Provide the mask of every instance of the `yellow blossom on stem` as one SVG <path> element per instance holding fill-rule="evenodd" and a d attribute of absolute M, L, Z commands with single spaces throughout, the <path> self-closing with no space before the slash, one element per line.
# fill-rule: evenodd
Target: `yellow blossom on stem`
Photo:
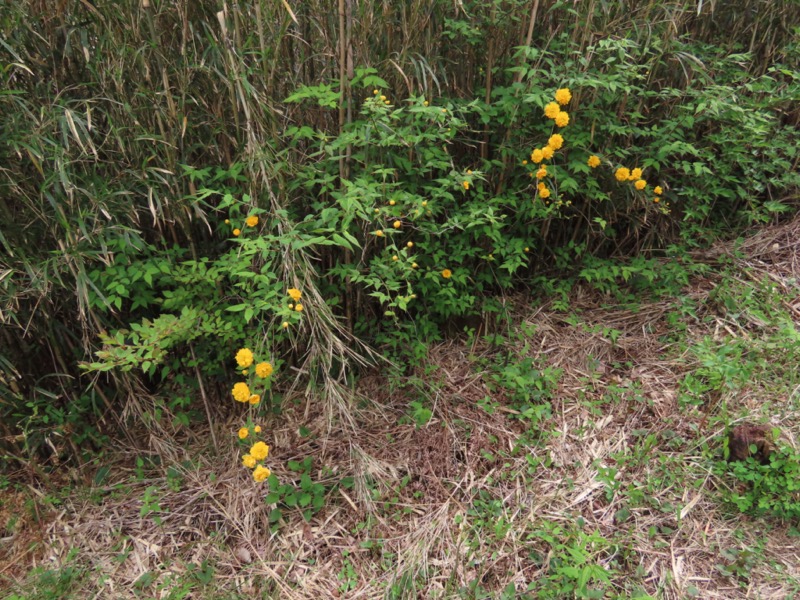
<path fill-rule="evenodd" d="M 450 269 L 444 269 L 441 273 L 442 277 L 446 279 L 449 279 L 452 275 L 452 273 Z"/>
<path fill-rule="evenodd" d="M 250 454 L 257 460 L 262 460 L 266 459 L 269 453 L 269 446 L 263 442 L 259 441 L 252 446 L 250 450 Z"/>
<path fill-rule="evenodd" d="M 383 231 L 379 229 L 380 230 L 377 230 L 373 233 L 377 236 L 375 237 L 381 237 L 384 235 Z"/>
<path fill-rule="evenodd" d="M 555 118 L 555 123 L 558 127 L 563 128 L 569 124 L 569 114 L 564 111 L 560 111 Z"/>
<path fill-rule="evenodd" d="M 239 439 L 243 440 L 247 438 L 249 434 L 249 432 L 247 428 L 240 428 L 238 431 L 238 435 Z"/>
<path fill-rule="evenodd" d="M 271 472 L 269 468 L 260 465 L 255 468 L 253 472 L 253 477 L 256 482 L 262 482 L 270 476 Z"/>
<path fill-rule="evenodd" d="M 587 162 L 588 166 L 592 168 L 595 168 L 601 164 L 600 158 L 595 155 L 591 155 L 593 156 L 590 156 Z"/>
<path fill-rule="evenodd" d="M 549 160 L 553 157 L 554 153 L 554 149 L 553 148 L 549 146 L 545 146 L 542 150 L 543 155 L 545 159 Z"/>
<path fill-rule="evenodd" d="M 245 454 L 242 458 L 242 465 L 248 468 L 253 468 L 255 467 L 257 462 L 256 460 L 253 456 L 249 454 Z"/>
<path fill-rule="evenodd" d="M 254 359 L 252 351 L 246 348 L 242 348 L 236 353 L 235 359 L 238 365 L 243 368 L 247 368 L 253 363 Z"/>
<path fill-rule="evenodd" d="M 544 199 L 549 198 L 551 194 L 550 190 L 548 188 L 544 187 L 545 188 L 539 189 L 539 195 Z"/>
<path fill-rule="evenodd" d="M 643 172 L 641 168 L 634 168 L 630 173 L 629 180 L 636 180 L 641 179 L 642 175 Z"/>
<path fill-rule="evenodd" d="M 556 134 L 551 135 L 548 141 L 548 146 L 552 147 L 555 150 L 559 150 L 563 145 L 565 139 L 561 135 L 556 133 Z"/>
<path fill-rule="evenodd" d="M 287 290 L 287 294 L 295 301 L 296 301 L 300 300 L 302 296 L 302 292 L 298 289 L 294 288 L 291 288 Z"/>
<path fill-rule="evenodd" d="M 537 164 L 541 163 L 544 158 L 544 155 L 542 150 L 537 148 L 532 151 L 531 156 L 531 161 L 536 164 Z"/>
<path fill-rule="evenodd" d="M 400 220 L 395 220 L 393 223 L 393 228 L 398 229 L 402 226 L 402 224 Z"/>
<path fill-rule="evenodd" d="M 269 377 L 272 373 L 273 369 L 272 365 L 268 362 L 263 362 L 256 365 L 255 370 L 256 375 L 261 378 L 265 378 Z"/>
<path fill-rule="evenodd" d="M 636 181 L 634 185 L 637 190 L 642 190 L 647 186 L 647 182 L 642 179 L 640 179 Z"/>
<path fill-rule="evenodd" d="M 615 177 L 618 181 L 622 182 L 628 180 L 630 176 L 630 169 L 623 167 L 619 167 L 615 173 Z"/>
<path fill-rule="evenodd" d="M 260 433 L 262 430 L 261 426 L 257 425 L 254 428 L 254 432 L 256 433 Z"/>
<path fill-rule="evenodd" d="M 547 175 L 547 171 L 545 166 L 542 166 L 536 173 L 537 180 L 538 179 L 544 179 Z"/>
<path fill-rule="evenodd" d="M 253 405 L 257 405 L 260 401 L 260 396 L 255 394 L 250 395 L 250 396 L 248 400 L 249 404 Z"/>
<path fill-rule="evenodd" d="M 289 323 L 286 321 L 285 320 L 282 324 L 282 328 L 287 329 L 289 327 Z"/>
<path fill-rule="evenodd" d="M 546 105 L 544 109 L 544 113 L 546 117 L 554 120 L 561 111 L 559 104 L 556 102 L 551 102 Z"/>
<path fill-rule="evenodd" d="M 462 184 L 465 190 L 469 190 L 470 184 L 468 181 L 463 181 Z"/>
<path fill-rule="evenodd" d="M 250 396 L 250 392 L 249 388 L 245 382 L 239 382 L 234 385 L 232 392 L 233 397 L 236 401 L 241 402 L 247 402 Z"/>
<path fill-rule="evenodd" d="M 259 220 L 260 219 L 256 216 L 251 216 L 247 218 L 245 222 L 248 227 L 254 227 L 258 224 Z"/>
<path fill-rule="evenodd" d="M 232 231 L 233 236 L 237 237 L 239 236 L 241 232 L 240 229 L 236 228 Z"/>
<path fill-rule="evenodd" d="M 571 100 L 572 96 L 569 88 L 561 88 L 556 91 L 555 95 L 555 99 L 558 104 L 563 105 L 568 104 Z"/>
<path fill-rule="evenodd" d="M 295 311 L 300 312 L 301 312 L 305 309 L 304 308 L 302 304 L 297 304 L 295 307 Z"/>
<path fill-rule="evenodd" d="M 656 186 L 654 189 L 654 193 L 657 195 L 660 195 L 664 192 L 663 191 L 661 186 Z"/>

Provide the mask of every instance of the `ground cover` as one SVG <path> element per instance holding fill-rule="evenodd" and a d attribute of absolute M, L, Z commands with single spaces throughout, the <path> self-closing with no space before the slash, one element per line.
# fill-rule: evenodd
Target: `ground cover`
<path fill-rule="evenodd" d="M 610 287 L 589 270 L 567 295 L 535 300 L 523 293 L 504 298 L 510 318 L 430 347 L 425 360 L 401 373 L 384 366 L 358 380 L 351 420 L 334 419 L 305 393 L 287 397 L 282 418 L 266 423 L 277 487 L 255 486 L 233 443 L 224 442 L 221 454 L 210 453 L 207 432 L 196 430 L 186 439 L 152 437 L 148 448 L 127 447 L 122 440 L 93 465 L 55 472 L 48 481 L 32 478 L 28 484 L 5 480 L 0 507 L 0 582 L 9 598 L 692 598 L 791 598 L 800 591 L 800 501 L 795 487 L 800 426 L 800 218 L 684 258 L 660 260 L 652 281 L 634 278 Z M 725 461 L 728 431 L 745 422 L 776 428 L 778 453 L 770 464 Z"/>

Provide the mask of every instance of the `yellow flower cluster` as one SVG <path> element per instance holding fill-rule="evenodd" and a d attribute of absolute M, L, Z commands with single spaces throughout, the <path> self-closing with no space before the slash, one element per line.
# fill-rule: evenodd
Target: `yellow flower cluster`
<path fill-rule="evenodd" d="M 534 148 L 530 156 L 531 162 L 540 166 L 535 173 L 531 172 L 530 177 L 535 176 L 539 181 L 537 185 L 538 194 L 542 199 L 550 198 L 551 192 L 543 180 L 548 176 L 547 165 L 543 161 L 552 159 L 556 151 L 564 147 L 565 139 L 560 133 L 554 133 L 549 137 L 547 145 L 541 148 Z M 563 128 L 569 124 L 569 114 L 560 108 L 568 104 L 572 98 L 571 91 L 567 88 L 560 88 L 555 93 L 554 100 L 545 106 L 544 111 L 546 117 L 553 120 L 558 128 Z M 523 161 L 524 166 L 527 161 Z"/>
<path fill-rule="evenodd" d="M 572 96 L 569 88 L 561 88 L 556 91 L 555 96 L 555 101 L 549 103 L 545 106 L 544 113 L 546 117 L 554 121 L 557 127 L 562 128 L 567 126 L 569 122 L 569 114 L 560 107 L 570 103 Z"/>
<path fill-rule="evenodd" d="M 253 474 L 253 479 L 257 482 L 262 482 L 270 476 L 271 472 L 263 463 L 269 455 L 269 446 L 262 441 L 257 441 L 251 447 L 248 453 L 242 455 L 242 465 L 249 469 L 254 469 Z M 243 440 L 247 438 L 250 431 L 246 428 L 239 429 L 239 438 Z M 262 427 L 256 426 L 252 429 L 256 433 L 260 433 Z"/>
<path fill-rule="evenodd" d="M 631 170 L 625 167 L 620 167 L 615 172 L 615 177 L 619 182 L 634 181 L 634 187 L 638 190 L 644 190 L 647 186 L 646 180 L 642 179 L 643 171 L 641 168 L 635 168 Z"/>
<path fill-rule="evenodd" d="M 259 217 L 254 215 L 250 215 L 245 220 L 245 227 L 255 227 L 259 222 Z M 234 228 L 232 231 L 232 236 L 236 237 L 240 236 L 242 232 L 240 228 Z M 225 218 L 225 224 L 230 226 L 230 220 Z"/>

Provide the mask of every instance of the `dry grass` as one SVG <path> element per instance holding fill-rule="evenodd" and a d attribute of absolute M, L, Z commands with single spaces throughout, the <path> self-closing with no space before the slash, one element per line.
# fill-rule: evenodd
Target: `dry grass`
<path fill-rule="evenodd" d="M 563 313 L 544 307 L 531 312 L 525 298 L 518 298 L 520 321 L 533 329 L 526 353 L 564 371 L 552 401 L 552 416 L 536 426 L 540 435 L 532 435 L 523 421 L 510 419 L 515 411 L 475 362 L 496 352 L 490 346 L 449 341 L 430 348 L 430 367 L 437 367 L 424 388 L 406 383 L 395 390 L 379 372 L 361 379 L 358 395 L 373 401 L 340 430 L 330 428 L 330 419 L 305 402 L 293 403 L 269 433 L 274 471 L 283 483 L 300 478 L 284 467 L 289 461 L 314 456 L 314 480 L 327 485 L 352 476 L 354 487 L 330 492 L 324 509 L 306 524 L 298 511 L 286 513 L 284 526 L 272 534 L 263 488 L 251 483 L 231 441 L 217 458 L 173 447 L 160 448 L 163 464 L 178 465 L 190 458 L 192 467 L 182 469 L 180 488 L 171 489 L 158 469 L 147 478 L 136 477 L 133 452 L 114 453 L 109 485 L 82 488 L 26 524 L 19 524 L 0 555 L 0 577 L 17 584 L 32 565 L 63 566 L 72 547 L 80 549 L 79 560 L 93 569 L 85 585 L 95 597 L 133 598 L 136 582 L 146 573 L 159 573 L 159 582 L 184 579 L 191 566 L 207 561 L 215 567 L 214 591 L 189 597 L 222 597 L 225 593 L 278 598 L 384 598 L 391 585 L 404 585 L 408 598 L 455 598 L 457 589 L 476 581 L 493 595 L 512 583 L 520 590 L 551 575 L 559 557 L 537 532 L 544 526 L 561 526 L 563 543 L 575 543 L 577 532 L 598 533 L 608 544 L 590 542 L 584 547 L 591 562 L 616 570 L 611 579 L 621 597 L 629 597 L 635 584 L 656 598 L 684 599 L 694 587 L 699 598 L 789 598 L 800 583 L 800 543 L 788 525 L 735 515 L 720 505 L 713 492 L 721 483 L 711 473 L 703 445 L 718 446 L 724 427 L 713 415 L 723 401 L 731 415 L 758 414 L 782 406 L 772 417 L 792 443 L 800 434 L 800 424 L 788 398 L 770 398 L 776 383 L 755 380 L 699 408 L 680 407 L 677 393 L 683 375 L 698 365 L 670 337 L 670 300 L 643 303 L 636 311 L 606 306 L 608 299 L 583 287 L 571 297 L 571 311 L 582 321 L 578 327 Z M 770 279 L 785 292 L 785 306 L 799 324 L 800 218 L 759 232 L 739 247 L 742 279 Z M 748 336 L 754 340 L 770 326 L 746 315 L 734 323 L 709 298 L 719 279 L 714 275 L 694 281 L 685 291 L 709 318 L 690 322 L 686 335 L 691 339 Z M 723 549 L 761 548 L 748 576 L 736 579 L 719 572 Z M 421 392 L 433 410 L 432 420 L 421 429 L 401 418 Z M 2 504 L 10 513 L 26 515 L 22 497 L 31 494 L 44 507 L 43 494 L 31 485 Z M 161 510 L 142 516 L 142 500 L 150 487 Z M 603 470 L 608 467 L 621 492 L 609 496 Z M 489 395 L 500 407 L 490 415 L 476 404 Z M 597 325 L 621 331 L 615 344 L 597 332 Z M 717 246 L 707 259 L 732 255 L 734 244 Z M 528 454 L 547 460 L 547 467 L 529 468 Z M 640 503 L 631 500 L 630 489 L 647 495 Z M 351 573 L 353 588 L 339 592 Z M 301 424 L 312 432 L 304 438 L 297 433 Z M 168 597 L 153 586 L 148 593 Z"/>

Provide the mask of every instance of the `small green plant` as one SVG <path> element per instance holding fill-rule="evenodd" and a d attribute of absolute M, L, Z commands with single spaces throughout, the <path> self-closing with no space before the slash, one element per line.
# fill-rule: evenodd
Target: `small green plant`
<path fill-rule="evenodd" d="M 287 465 L 289 470 L 300 474 L 300 480 L 298 486 L 288 482 L 281 483 L 273 473 L 268 479 L 270 491 L 265 498 L 265 503 L 269 505 L 275 505 L 269 516 L 270 522 L 276 528 L 283 515 L 283 510 L 299 508 L 305 520 L 309 521 L 315 513 L 322 509 L 325 503 L 326 488 L 323 484 L 314 482 L 310 475 L 313 469 L 313 457 L 307 457 L 301 461 L 289 461 Z"/>
<path fill-rule="evenodd" d="M 768 516 L 786 519 L 795 519 L 800 517 L 800 452 L 783 445 L 780 445 L 771 453 L 767 462 L 763 465 L 753 454 L 743 461 L 736 461 L 729 463 L 721 461 L 716 466 L 716 472 L 721 477 L 733 477 L 738 484 L 736 488 L 723 492 L 723 498 L 741 512 L 759 516 Z M 754 445 L 750 449 L 754 455 L 757 449 Z"/>

